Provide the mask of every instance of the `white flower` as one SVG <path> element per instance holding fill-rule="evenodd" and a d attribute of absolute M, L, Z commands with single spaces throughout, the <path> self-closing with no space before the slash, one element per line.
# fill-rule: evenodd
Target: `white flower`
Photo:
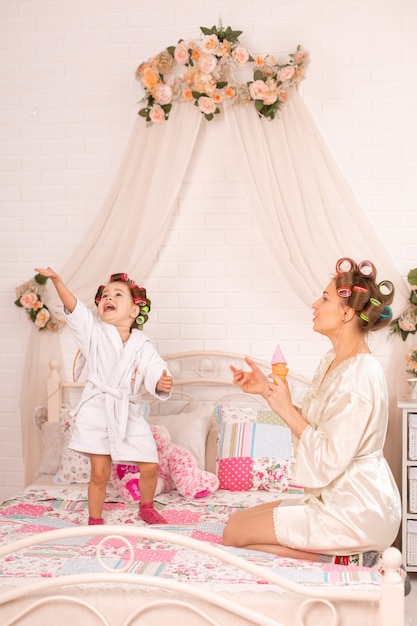
<path fill-rule="evenodd" d="M 209 114 L 214 114 L 216 109 L 216 104 L 212 98 L 204 96 L 203 96 L 198 99 L 198 104 L 200 111 L 206 115 Z"/>
<path fill-rule="evenodd" d="M 172 97 L 172 88 L 168 85 L 164 83 L 160 83 L 162 84 L 158 85 L 155 91 L 155 99 L 157 103 L 162 105 L 171 103 Z"/>

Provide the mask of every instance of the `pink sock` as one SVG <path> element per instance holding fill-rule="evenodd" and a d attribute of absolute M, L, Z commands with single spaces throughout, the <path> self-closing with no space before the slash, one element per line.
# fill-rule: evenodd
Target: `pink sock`
<path fill-rule="evenodd" d="M 210 494 L 210 491 L 207 489 L 201 491 L 196 493 L 194 497 L 194 498 L 199 499 L 197 498 L 202 498 Z"/>
<path fill-rule="evenodd" d="M 153 502 L 149 503 L 144 503 L 139 505 L 139 514 L 142 520 L 149 524 L 167 524 L 167 522 L 164 517 L 163 517 L 155 510 Z"/>
<path fill-rule="evenodd" d="M 88 525 L 103 525 L 104 523 L 104 522 L 103 518 L 97 518 L 89 517 L 88 520 Z"/>

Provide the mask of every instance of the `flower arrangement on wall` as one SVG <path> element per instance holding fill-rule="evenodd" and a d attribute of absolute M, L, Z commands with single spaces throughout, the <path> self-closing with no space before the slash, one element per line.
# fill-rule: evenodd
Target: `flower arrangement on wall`
<path fill-rule="evenodd" d="M 415 346 L 409 350 L 405 355 L 407 367 L 406 372 L 412 376 L 413 378 L 417 378 L 417 346 Z"/>
<path fill-rule="evenodd" d="M 29 320 L 32 321 L 39 330 L 46 329 L 52 331 L 59 331 L 65 323 L 60 321 L 51 314 L 44 302 L 44 287 L 48 278 L 37 273 L 33 278 L 17 287 L 15 305 L 24 309 Z"/>
<path fill-rule="evenodd" d="M 390 335 L 398 334 L 405 342 L 409 334 L 415 334 L 417 330 L 417 267 L 409 271 L 407 279 L 411 287 L 408 303 L 402 312 L 400 316 L 392 321 L 390 327 Z"/>
<path fill-rule="evenodd" d="M 136 71 L 136 79 L 140 81 L 145 91 L 143 101 L 146 105 L 137 112 L 150 124 L 163 122 L 168 118 L 174 102 L 187 102 L 194 103 L 209 122 L 220 112 L 221 103 L 228 100 L 235 104 L 244 104 L 253 103 L 259 116 L 271 120 L 276 117 L 282 105 L 289 100 L 291 92 L 303 78 L 309 59 L 308 53 L 299 45 L 294 53 L 288 55 L 289 59 L 286 63 L 280 63 L 272 56 L 253 56 L 238 42 L 242 31 L 233 30 L 230 26 L 224 28 L 221 23 L 211 28 L 200 27 L 202 34 L 200 41 L 180 39 L 176 45 L 170 46 L 149 60 L 140 64 Z M 252 79 L 243 83 L 236 80 L 233 75 L 233 71 L 252 63 Z"/>

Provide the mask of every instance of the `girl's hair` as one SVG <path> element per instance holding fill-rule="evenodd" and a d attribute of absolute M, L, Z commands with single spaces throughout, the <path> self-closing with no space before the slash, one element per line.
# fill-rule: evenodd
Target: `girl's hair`
<path fill-rule="evenodd" d="M 339 296 L 343 299 L 345 304 L 355 310 L 359 325 L 363 332 L 378 330 L 390 324 L 393 314 L 390 305 L 393 301 L 395 288 L 390 280 L 376 281 L 376 268 L 370 261 L 364 260 L 358 264 L 350 258 L 341 258 L 336 264 L 336 289 Z"/>
<path fill-rule="evenodd" d="M 146 289 L 143 287 L 139 287 L 134 281 L 130 279 L 126 273 L 117 273 L 111 275 L 107 284 L 114 282 L 121 282 L 125 283 L 129 286 L 132 296 L 133 302 L 139 306 L 139 313 L 135 320 L 132 324 L 131 328 L 135 328 L 142 330 L 144 325 L 148 319 L 148 315 L 151 308 L 151 301 L 147 298 Z M 100 285 L 95 296 L 95 304 L 98 305 L 102 297 L 102 293 L 106 285 Z"/>

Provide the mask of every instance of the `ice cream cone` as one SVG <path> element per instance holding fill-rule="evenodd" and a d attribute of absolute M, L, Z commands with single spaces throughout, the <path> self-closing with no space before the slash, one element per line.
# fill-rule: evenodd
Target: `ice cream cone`
<path fill-rule="evenodd" d="M 281 350 L 279 345 L 277 345 L 273 356 L 271 361 L 272 369 L 272 373 L 279 376 L 284 382 L 289 371 L 286 360 Z"/>
<path fill-rule="evenodd" d="M 272 364 L 272 370 L 273 374 L 277 375 L 283 380 L 285 380 L 289 370 L 287 366 L 283 363 L 276 363 Z"/>

